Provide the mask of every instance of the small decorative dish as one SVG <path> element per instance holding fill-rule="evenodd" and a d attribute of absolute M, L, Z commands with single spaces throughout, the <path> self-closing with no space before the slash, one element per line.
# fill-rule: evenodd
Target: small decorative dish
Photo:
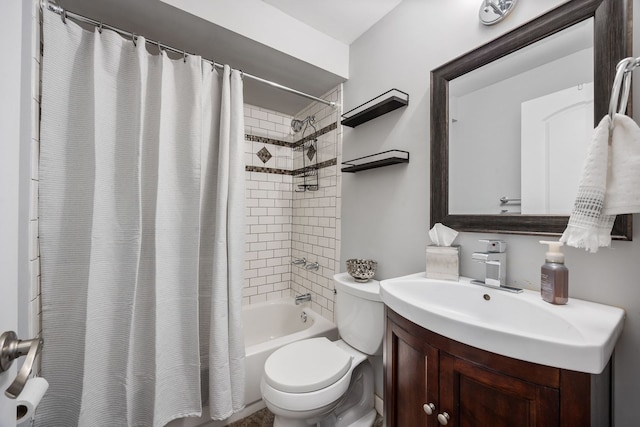
<path fill-rule="evenodd" d="M 347 271 L 355 280 L 357 282 L 365 283 L 369 281 L 374 275 L 377 267 L 377 262 L 373 260 L 363 259 L 350 259 L 346 261 Z"/>

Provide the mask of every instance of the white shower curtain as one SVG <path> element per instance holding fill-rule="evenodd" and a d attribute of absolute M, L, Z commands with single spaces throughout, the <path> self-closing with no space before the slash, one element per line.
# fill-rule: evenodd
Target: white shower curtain
<path fill-rule="evenodd" d="M 36 415 L 37 426 L 162 426 L 176 418 L 200 415 L 202 399 L 208 397 L 212 418 L 224 419 L 244 406 L 244 351 L 240 310 L 243 276 L 244 220 L 243 100 L 241 74 L 226 67 L 221 73 L 194 56 L 172 60 L 164 53 L 150 55 L 142 37 L 135 44 L 108 30 L 90 32 L 45 10 L 40 169 L 40 237 L 43 339 L 42 372 L 51 385 Z M 203 373 L 209 389 L 200 390 Z"/>

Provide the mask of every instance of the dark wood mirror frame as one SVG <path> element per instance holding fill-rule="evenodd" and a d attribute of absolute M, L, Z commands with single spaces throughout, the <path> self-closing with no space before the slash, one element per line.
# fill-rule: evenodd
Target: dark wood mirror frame
<path fill-rule="evenodd" d="M 561 235 L 566 227 L 569 216 L 541 215 L 454 215 L 449 213 L 449 146 L 449 119 L 448 90 L 449 81 L 593 16 L 594 20 L 594 126 L 607 114 L 610 95 L 615 73 L 615 67 L 619 60 L 631 55 L 631 0 L 572 0 L 478 48 L 459 57 L 431 71 L 431 226 L 439 222 L 460 231 L 540 235 Z M 632 240 L 632 214 L 617 216 L 612 232 L 612 238 L 622 240 Z M 627 114 L 631 115 L 631 104 L 627 109 Z"/>

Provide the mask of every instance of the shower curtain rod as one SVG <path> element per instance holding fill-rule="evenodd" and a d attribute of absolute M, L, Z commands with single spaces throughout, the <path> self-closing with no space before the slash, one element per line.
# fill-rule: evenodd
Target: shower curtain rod
<path fill-rule="evenodd" d="M 99 21 L 66 10 L 51 0 L 40 0 L 40 8 L 46 9 L 60 15 L 64 23 L 66 18 L 71 18 L 78 21 L 90 24 L 99 28 L 100 30 L 104 28 L 115 32 L 125 37 L 130 38 L 135 42 L 138 36 L 134 33 L 111 26 Z M 280 84 L 245 72 L 241 70 L 242 76 L 290 93 L 298 95 L 306 98 L 332 107 L 336 107 L 336 102 L 326 100 L 303 92 Z M 158 41 L 146 39 L 148 43 L 157 45 L 159 49 L 176 53 L 184 56 L 189 55 L 195 56 L 195 55 L 179 49 L 163 44 Z M 222 68 L 225 66 L 209 59 L 202 58 L 202 61 L 209 63 L 213 66 L 218 68 Z"/>

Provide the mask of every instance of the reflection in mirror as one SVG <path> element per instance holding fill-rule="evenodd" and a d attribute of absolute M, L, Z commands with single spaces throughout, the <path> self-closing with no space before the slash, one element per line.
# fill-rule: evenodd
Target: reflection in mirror
<path fill-rule="evenodd" d="M 590 18 L 502 58 L 449 81 L 449 211 L 454 214 L 570 214 L 593 124 L 593 18 Z"/>
<path fill-rule="evenodd" d="M 483 45 L 431 71 L 431 226 L 439 222 L 459 231 L 493 232 L 560 236 L 566 227 L 573 202 L 586 148 L 590 141 L 593 127 L 607 112 L 616 63 L 631 54 L 630 22 L 632 2 L 628 0 L 571 0 Z M 612 233 L 614 239 L 630 240 L 632 236 L 632 215 L 618 215 Z M 573 145 L 564 144 L 571 138 Z M 508 68 L 513 74 L 505 74 Z"/>

